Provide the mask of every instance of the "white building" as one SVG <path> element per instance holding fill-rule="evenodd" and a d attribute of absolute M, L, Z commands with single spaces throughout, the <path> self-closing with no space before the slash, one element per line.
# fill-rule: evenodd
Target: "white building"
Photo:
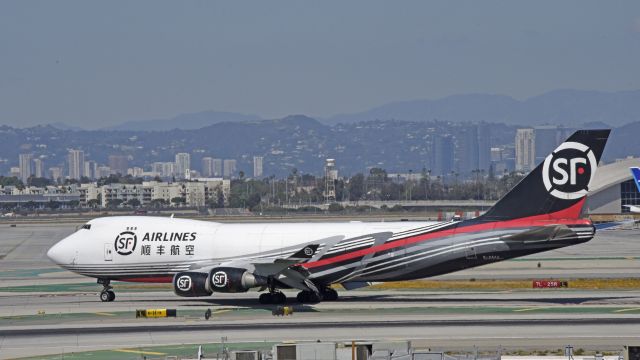
<path fill-rule="evenodd" d="M 23 183 L 26 184 L 28 179 L 33 173 L 32 168 L 32 164 L 33 154 L 19 154 L 19 176 Z"/>
<path fill-rule="evenodd" d="M 236 170 L 236 164 L 237 164 L 235 159 L 225 159 L 223 163 L 223 177 L 226 178 L 230 178 L 235 174 Z"/>
<path fill-rule="evenodd" d="M 253 159 L 253 177 L 256 178 L 261 178 L 263 175 L 263 157 L 261 156 L 254 156 Z"/>
<path fill-rule="evenodd" d="M 207 177 L 213 177 L 214 175 L 214 162 L 212 157 L 203 157 L 202 160 L 202 176 Z"/>
<path fill-rule="evenodd" d="M 531 128 L 524 129 L 517 129 L 515 141 L 516 153 L 516 171 L 529 172 L 535 167 L 535 131 Z"/>
<path fill-rule="evenodd" d="M 187 177 L 189 172 L 191 168 L 190 159 L 190 153 L 177 153 L 175 156 L 175 173 L 178 178 L 183 179 Z"/>
<path fill-rule="evenodd" d="M 145 204 L 149 202 L 151 198 L 151 189 L 147 188 L 141 184 L 109 184 L 101 187 L 101 206 L 104 207 L 118 203 L 130 203 L 134 198 L 141 204 Z"/>
<path fill-rule="evenodd" d="M 89 160 L 84 162 L 84 176 L 85 176 L 90 179 L 94 179 L 96 178 L 97 168 L 98 166 L 96 162 L 92 160 Z"/>
<path fill-rule="evenodd" d="M 42 178 L 45 177 L 45 171 L 43 159 L 37 158 L 33 160 L 34 170 L 34 176 L 38 178 Z"/>
<path fill-rule="evenodd" d="M 85 184 L 81 184 L 77 190 L 80 195 L 80 204 L 83 206 L 88 206 L 89 202 L 93 200 L 97 201 L 101 196 L 101 187 L 98 187 L 96 183 L 89 183 Z"/>
<path fill-rule="evenodd" d="M 84 151 L 80 150 L 70 149 L 68 155 L 68 160 L 69 178 L 74 179 L 80 179 L 84 174 L 84 162 L 85 164 L 84 155 Z"/>
<path fill-rule="evenodd" d="M 222 177 L 223 175 L 223 163 L 222 159 L 213 158 L 213 172 L 212 176 L 215 177 Z"/>

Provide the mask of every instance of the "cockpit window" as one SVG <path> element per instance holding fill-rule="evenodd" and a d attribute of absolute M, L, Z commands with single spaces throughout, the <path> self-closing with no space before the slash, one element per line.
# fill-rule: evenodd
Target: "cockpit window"
<path fill-rule="evenodd" d="M 86 224 L 82 226 L 82 229 L 87 229 L 88 231 L 91 227 L 91 224 Z"/>

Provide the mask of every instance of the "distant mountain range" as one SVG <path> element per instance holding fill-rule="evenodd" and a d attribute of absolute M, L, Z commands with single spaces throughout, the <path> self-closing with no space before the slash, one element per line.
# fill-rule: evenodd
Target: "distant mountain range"
<path fill-rule="evenodd" d="M 182 114 L 169 119 L 142 120 L 134 121 L 128 121 L 115 126 L 104 128 L 104 130 L 148 131 L 150 130 L 159 131 L 178 129 L 188 130 L 197 129 L 223 122 L 246 122 L 263 120 L 259 116 L 227 112 L 208 111 L 194 113 Z"/>
<path fill-rule="evenodd" d="M 556 90 L 523 100 L 518 100 L 509 96 L 488 94 L 474 94 L 454 95 L 435 100 L 423 99 L 394 102 L 361 112 L 336 115 L 318 120 L 327 125 L 344 124 L 380 120 L 394 120 L 424 122 L 436 120 L 459 123 L 464 122 L 482 122 L 503 123 L 516 126 L 531 126 L 549 124 L 559 124 L 569 127 L 580 127 L 596 124 L 616 127 L 640 120 L 640 90 L 609 92 L 577 90 Z M 214 111 L 203 111 L 194 113 L 181 114 L 172 118 L 162 119 L 127 121 L 117 125 L 104 128 L 101 130 L 136 131 L 163 131 L 176 129 L 191 130 L 225 122 L 253 122 L 265 119 L 257 115 Z M 60 130 L 81 130 L 81 128 L 61 123 L 50 124 Z"/>
<path fill-rule="evenodd" d="M 520 101 L 508 96 L 480 94 L 455 95 L 435 100 L 418 100 L 394 102 L 359 113 L 336 115 L 323 120 L 327 124 L 346 123 L 374 120 L 388 120 L 421 121 L 438 120 L 456 122 L 501 122 L 511 125 L 524 125 L 561 124 L 567 126 L 579 126 L 586 123 L 602 123 L 617 126 L 640 120 L 640 90 L 611 92 L 572 90 L 556 90 Z"/>

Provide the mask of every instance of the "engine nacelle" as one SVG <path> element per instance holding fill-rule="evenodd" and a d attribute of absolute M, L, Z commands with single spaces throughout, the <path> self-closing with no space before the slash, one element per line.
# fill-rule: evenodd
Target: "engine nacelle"
<path fill-rule="evenodd" d="M 200 272 L 180 272 L 174 275 L 173 282 L 174 292 L 178 295 L 184 297 L 191 297 L 208 296 L 212 294 L 212 291 L 209 285 L 209 274 Z"/>
<path fill-rule="evenodd" d="M 217 267 L 212 269 L 209 276 L 210 288 L 212 291 L 229 293 L 246 292 L 251 288 L 265 286 L 267 285 L 267 278 L 259 275 L 256 275 L 243 268 L 223 267 Z"/>

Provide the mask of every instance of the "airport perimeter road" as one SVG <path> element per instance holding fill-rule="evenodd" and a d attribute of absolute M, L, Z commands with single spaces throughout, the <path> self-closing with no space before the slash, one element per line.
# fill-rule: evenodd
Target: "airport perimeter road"
<path fill-rule="evenodd" d="M 211 324 L 203 326 L 169 325 L 157 328 L 147 327 L 129 329 L 116 327 L 93 331 L 79 330 L 71 332 L 63 331 L 57 334 L 55 328 L 47 333 L 34 334 L 18 332 L 3 336 L 0 351 L 0 358 L 6 359 L 15 357 L 66 353 L 102 349 L 133 348 L 174 344 L 193 344 L 217 342 L 223 335 L 231 342 L 277 342 L 285 340 L 319 340 L 323 341 L 353 339 L 411 339 L 415 345 L 442 348 L 459 348 L 472 346 L 517 348 L 559 348 L 567 344 L 590 349 L 607 350 L 616 350 L 637 340 L 640 323 L 639 319 L 623 320 L 605 319 L 601 321 L 545 320 L 494 321 L 476 320 L 451 321 L 445 320 L 416 320 L 376 321 L 299 323 L 287 319 L 281 322 L 257 324 Z"/>

